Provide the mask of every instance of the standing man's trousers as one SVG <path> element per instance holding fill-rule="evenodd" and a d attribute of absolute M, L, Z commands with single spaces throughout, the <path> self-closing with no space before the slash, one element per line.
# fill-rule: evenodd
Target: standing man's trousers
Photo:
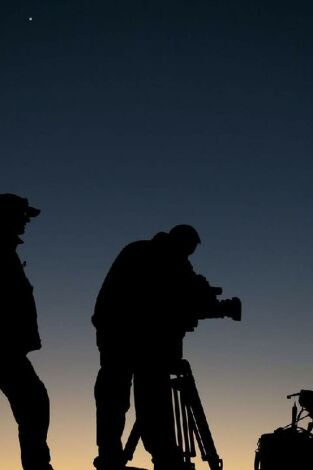
<path fill-rule="evenodd" d="M 50 453 L 46 442 L 49 424 L 49 398 L 45 387 L 37 375 L 29 359 L 24 355 L 15 355 L 10 357 L 7 350 L 0 359 L 0 390 L 5 394 L 9 401 L 16 421 L 18 425 L 19 439 L 21 451 L 21 459 L 24 470 L 52 470 L 50 463 Z"/>

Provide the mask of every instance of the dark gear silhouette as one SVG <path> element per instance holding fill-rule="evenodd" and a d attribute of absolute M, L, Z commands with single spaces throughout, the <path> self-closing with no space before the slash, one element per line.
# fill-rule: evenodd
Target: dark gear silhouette
<path fill-rule="evenodd" d="M 194 319 L 190 319 L 192 296 L 192 285 L 197 277 L 187 257 L 194 252 L 200 239 L 195 229 L 187 224 L 174 227 L 169 233 L 159 232 L 150 240 L 142 240 L 131 243 L 124 248 L 113 263 L 105 279 L 98 295 L 92 320 L 97 332 L 97 344 L 100 351 L 100 361 L 101 365 L 95 385 L 95 394 L 97 414 L 97 441 L 99 453 L 93 464 L 99 470 L 122 470 L 125 465 L 121 440 L 125 424 L 126 413 L 130 405 L 130 395 L 132 380 L 134 384 L 134 397 L 137 421 L 140 427 L 142 440 L 146 450 L 151 454 L 155 470 L 183 470 L 183 459 L 175 439 L 175 427 L 172 409 L 170 378 L 171 367 L 182 357 L 182 340 L 190 325 L 194 323 Z"/>
<path fill-rule="evenodd" d="M 51 470 L 49 449 L 46 442 L 49 423 L 49 398 L 45 387 L 37 375 L 31 363 L 27 357 L 27 353 L 41 348 L 41 342 L 38 330 L 36 309 L 32 287 L 25 275 L 24 270 L 16 251 L 19 244 L 24 242 L 18 237 L 24 233 L 26 223 L 33 217 L 39 216 L 40 210 L 30 206 L 27 199 L 18 196 L 14 194 L 0 194 L 0 216 L 2 224 L 0 235 L 0 312 L 1 318 L 0 341 L 0 389 L 7 397 L 18 426 L 22 465 L 25 470 Z"/>

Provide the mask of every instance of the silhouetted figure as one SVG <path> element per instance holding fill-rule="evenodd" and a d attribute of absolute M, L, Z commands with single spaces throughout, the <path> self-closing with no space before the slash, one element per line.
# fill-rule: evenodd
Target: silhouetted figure
<path fill-rule="evenodd" d="M 97 441 L 99 453 L 93 464 L 99 470 L 122 470 L 125 464 L 121 439 L 124 429 L 126 413 L 130 405 L 130 392 L 133 379 L 136 416 L 145 449 L 151 454 L 155 470 L 180 470 L 184 469 L 183 458 L 175 440 L 175 429 L 172 407 L 170 381 L 170 369 L 182 356 L 182 341 L 186 331 L 194 326 L 194 318 L 190 316 L 193 301 L 192 286 L 197 277 L 188 259 L 200 241 L 199 235 L 194 228 L 188 225 L 177 225 L 168 233 L 160 232 L 151 239 L 133 242 L 124 248 L 113 263 L 105 279 L 98 296 L 92 321 L 97 330 L 97 344 L 100 351 L 100 360 L 101 366 L 95 386 L 95 395 L 97 411 Z"/>
<path fill-rule="evenodd" d="M 311 390 L 301 390 L 299 393 L 299 402 L 300 406 L 307 411 L 311 419 L 313 420 L 313 391 Z M 312 430 L 313 428 L 313 427 L 311 428 Z"/>
<path fill-rule="evenodd" d="M 33 289 L 26 276 L 16 250 L 19 244 L 24 242 L 18 237 L 24 233 L 26 223 L 30 222 L 30 218 L 38 216 L 41 210 L 29 206 L 28 200 L 13 194 L 0 194 L 0 217 L 1 221 L 0 242 L 0 313 L 1 317 L 0 340 L 0 388 L 9 400 L 18 428 L 22 463 L 24 470 L 53 470 L 50 464 L 50 454 L 46 441 L 49 423 L 49 400 L 45 386 L 40 380 L 27 356 L 30 351 L 41 349 L 41 340 L 38 332 L 36 308 L 33 293 Z"/>
<path fill-rule="evenodd" d="M 288 399 L 298 397 L 299 407 L 297 405 L 296 401 L 293 402 L 291 414 L 291 423 L 286 426 L 277 428 L 271 433 L 262 434 L 258 441 L 258 445 L 255 456 L 254 465 L 254 470 L 312 470 L 313 466 L 313 423 L 312 419 L 313 415 L 313 391 L 307 390 L 302 390 L 287 396 Z M 305 418 L 309 419 L 306 429 L 303 427 Z"/>

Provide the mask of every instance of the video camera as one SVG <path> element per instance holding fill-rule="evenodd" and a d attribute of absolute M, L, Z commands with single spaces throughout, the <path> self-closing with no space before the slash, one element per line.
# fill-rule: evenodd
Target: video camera
<path fill-rule="evenodd" d="M 196 275 L 193 288 L 194 310 L 196 318 L 193 327 L 195 327 L 198 320 L 212 318 L 222 318 L 227 317 L 231 318 L 235 321 L 241 321 L 241 300 L 237 297 L 233 297 L 230 299 L 222 299 L 220 300 L 216 297 L 222 294 L 222 287 L 211 286 L 205 277 L 200 274 Z"/>

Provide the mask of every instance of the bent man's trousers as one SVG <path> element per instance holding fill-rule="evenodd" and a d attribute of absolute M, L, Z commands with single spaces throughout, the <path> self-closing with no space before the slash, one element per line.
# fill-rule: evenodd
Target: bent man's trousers
<path fill-rule="evenodd" d="M 116 468 L 123 468 L 124 460 L 122 444 L 121 440 L 125 424 L 125 416 L 130 404 L 130 394 L 132 379 L 134 383 L 134 395 L 137 419 L 141 432 L 142 440 L 145 448 L 152 456 L 154 464 L 164 462 L 164 468 L 168 468 L 168 463 L 179 461 L 180 456 L 175 440 L 175 428 L 172 408 L 170 378 L 167 364 L 158 357 L 138 360 L 133 360 L 129 357 L 120 358 L 119 356 L 101 354 L 101 366 L 95 386 L 95 395 L 97 411 L 97 442 L 99 449 L 99 454 L 94 463 L 98 470 L 112 470 Z M 173 463 L 169 468 L 175 468 Z"/>

